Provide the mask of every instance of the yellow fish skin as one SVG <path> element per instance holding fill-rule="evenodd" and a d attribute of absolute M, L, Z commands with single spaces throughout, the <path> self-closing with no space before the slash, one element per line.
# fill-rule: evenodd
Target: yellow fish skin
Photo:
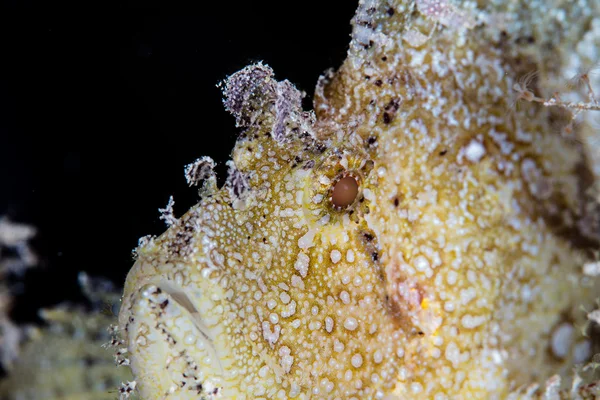
<path fill-rule="evenodd" d="M 204 158 L 186 169 L 190 184 L 204 180 L 200 202 L 177 220 L 168 206 L 163 212 L 169 227 L 160 237 L 145 239 L 136 250 L 136 261 L 127 278 L 119 320 L 139 394 L 145 399 L 415 399 L 501 399 L 522 387 L 557 374 L 568 377 L 574 364 L 585 362 L 598 348 L 598 340 L 582 335 L 586 314 L 600 293 L 600 280 L 583 274 L 582 267 L 600 247 L 600 208 L 592 190 L 598 175 L 597 154 L 553 132 L 551 126 L 565 117 L 561 110 L 530 103 L 510 112 L 515 79 L 535 69 L 540 72 L 529 83 L 541 92 L 543 80 L 560 78 L 577 56 L 581 64 L 589 54 L 575 46 L 585 41 L 600 44 L 600 29 L 593 31 L 594 21 L 600 20 L 600 5 L 595 1 L 576 6 L 568 2 L 455 2 L 427 1 L 361 1 L 353 22 L 354 29 L 347 60 L 338 71 L 326 74 L 317 83 L 314 112 L 301 110 L 301 94 L 289 81 L 277 81 L 268 65 L 254 64 L 229 77 L 223 86 L 224 104 L 242 131 L 233 151 L 226 185 L 217 189 L 210 159 Z M 589 128 L 581 127 L 581 136 L 589 135 Z"/>

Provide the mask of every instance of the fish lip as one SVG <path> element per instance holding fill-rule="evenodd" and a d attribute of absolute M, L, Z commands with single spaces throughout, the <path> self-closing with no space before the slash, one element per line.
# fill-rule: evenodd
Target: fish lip
<path fill-rule="evenodd" d="M 130 316 L 133 305 L 132 303 L 135 296 L 143 286 L 152 283 L 152 277 L 144 276 L 142 269 L 142 264 L 143 260 L 138 259 L 128 273 L 125 281 L 125 285 L 121 302 L 122 302 L 118 317 L 118 323 L 121 331 L 124 331 L 130 319 Z"/>
<path fill-rule="evenodd" d="M 154 274 L 147 274 L 144 263 L 148 260 L 138 259 L 128 274 L 118 318 L 120 327 L 124 328 L 130 320 L 130 315 L 134 306 L 134 303 L 140 295 L 148 297 L 147 291 L 152 287 L 156 288 L 159 292 L 164 292 L 190 315 L 195 316 L 201 313 L 190 298 L 189 291 L 181 284 L 162 274 L 160 270 L 169 265 L 169 262 L 163 263 L 156 269 Z M 202 323 L 195 322 L 194 324 L 202 333 L 206 339 L 212 339 L 208 334 L 204 334 L 210 329 Z"/>

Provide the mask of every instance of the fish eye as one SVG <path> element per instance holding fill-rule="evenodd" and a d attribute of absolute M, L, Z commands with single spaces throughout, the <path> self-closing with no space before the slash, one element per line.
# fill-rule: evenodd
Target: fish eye
<path fill-rule="evenodd" d="M 337 151 L 327 155 L 316 163 L 308 173 L 310 177 L 307 181 L 303 197 L 304 213 L 307 220 L 320 224 L 335 224 L 350 221 L 357 223 L 364 215 L 369 213 L 369 201 L 365 201 L 363 194 L 363 189 L 366 191 L 369 173 L 373 170 L 374 164 L 366 155 L 358 151 Z"/>
<path fill-rule="evenodd" d="M 335 183 L 332 188 L 331 195 L 331 201 L 333 205 L 336 209 L 342 209 L 347 207 L 351 205 L 355 200 L 358 194 L 359 190 L 359 186 L 356 178 L 350 175 L 347 175 L 338 180 Z"/>

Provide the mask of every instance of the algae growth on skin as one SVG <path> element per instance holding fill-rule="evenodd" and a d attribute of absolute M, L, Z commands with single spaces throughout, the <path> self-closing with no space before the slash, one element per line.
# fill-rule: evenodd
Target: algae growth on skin
<path fill-rule="evenodd" d="M 563 109 L 535 104 L 512 106 L 517 78 L 536 70 L 536 78 L 527 82 L 536 93 L 552 94 L 573 70 L 598 62 L 600 39 L 600 3 L 593 1 L 454 2 L 421 0 L 417 1 L 361 1 L 353 21 L 353 32 L 346 62 L 317 81 L 313 112 L 301 109 L 301 93 L 287 80 L 278 81 L 270 67 L 260 63 L 246 67 L 223 82 L 224 104 L 241 129 L 224 186 L 217 189 L 212 160 L 205 157 L 185 168 L 189 184 L 202 184 L 200 202 L 178 219 L 172 214 L 172 202 L 161 212 L 169 227 L 162 236 L 142 239 L 126 284 L 118 322 L 141 399 L 249 398 L 348 399 L 483 399 L 521 396 L 544 394 L 529 385 L 543 382 L 557 374 L 567 384 L 573 365 L 586 362 L 599 347 L 586 323 L 586 313 L 600 294 L 600 280 L 582 273 L 600 247 L 600 209 L 594 187 L 600 174 L 593 127 L 583 122 L 569 139 L 556 132 L 556 125 L 570 123 Z M 573 392 L 593 396 L 593 389 L 575 384 Z M 549 390 L 560 391 L 560 378 L 552 378 Z"/>

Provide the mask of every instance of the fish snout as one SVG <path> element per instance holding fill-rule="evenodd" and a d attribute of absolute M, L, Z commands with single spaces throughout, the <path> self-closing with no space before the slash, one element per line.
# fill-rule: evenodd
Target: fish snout
<path fill-rule="evenodd" d="M 229 349 L 227 337 L 224 333 L 222 321 L 226 313 L 223 304 L 225 293 L 208 277 L 195 278 L 186 272 L 191 266 L 184 263 L 160 262 L 155 258 L 140 257 L 128 275 L 119 320 L 119 328 L 126 345 L 128 358 L 142 398 L 151 398 L 154 393 L 177 393 L 180 398 L 195 398 L 199 395 L 215 394 L 221 390 L 225 373 L 224 365 Z"/>

